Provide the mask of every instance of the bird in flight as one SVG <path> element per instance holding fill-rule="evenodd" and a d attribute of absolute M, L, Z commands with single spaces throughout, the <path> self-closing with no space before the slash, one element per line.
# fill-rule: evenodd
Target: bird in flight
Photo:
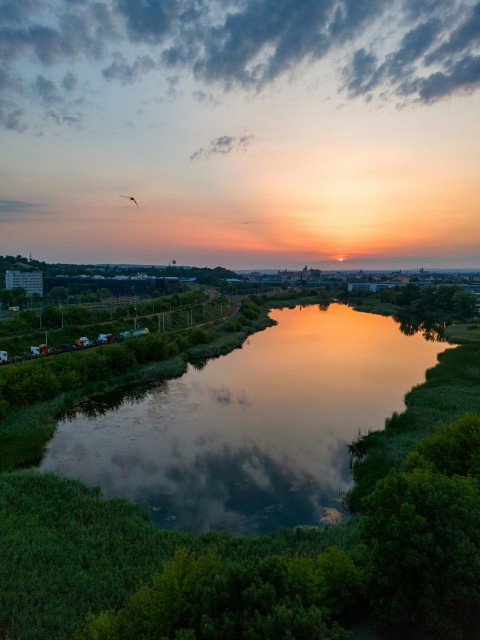
<path fill-rule="evenodd" d="M 127 198 L 128 199 L 132 201 L 136 204 L 137 207 L 139 207 L 139 206 L 134 197 L 129 196 L 125 196 L 121 195 L 119 197 Z"/>

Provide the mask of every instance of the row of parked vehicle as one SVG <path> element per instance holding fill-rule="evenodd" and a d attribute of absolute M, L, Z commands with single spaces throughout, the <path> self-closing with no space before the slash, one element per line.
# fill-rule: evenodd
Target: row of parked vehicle
<path fill-rule="evenodd" d="M 11 362 L 17 362 L 41 356 L 58 354 L 80 349 L 88 348 L 111 343 L 123 341 L 127 338 L 145 335 L 149 333 L 148 327 L 144 329 L 137 329 L 121 332 L 117 335 L 110 333 L 100 333 L 95 340 L 91 340 L 87 337 L 83 336 L 78 339 L 72 344 L 54 348 L 45 343 L 30 347 L 30 351 L 18 355 L 10 359 L 7 351 L 0 350 L 0 364 L 7 364 Z"/>

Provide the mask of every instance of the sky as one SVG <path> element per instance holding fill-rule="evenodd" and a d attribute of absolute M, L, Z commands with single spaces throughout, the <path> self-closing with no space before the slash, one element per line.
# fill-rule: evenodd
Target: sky
<path fill-rule="evenodd" d="M 165 264 L 242 269 L 351 269 L 480 268 L 480 1 L 463 0 L 0 0 L 0 255 L 23 255 L 47 262 Z"/>

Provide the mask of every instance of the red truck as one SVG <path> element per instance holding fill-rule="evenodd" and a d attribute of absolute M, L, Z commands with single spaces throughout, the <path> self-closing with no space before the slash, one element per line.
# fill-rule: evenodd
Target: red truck
<path fill-rule="evenodd" d="M 47 344 L 41 344 L 37 346 L 31 346 L 30 349 L 31 354 L 37 356 L 44 354 L 42 355 L 48 355 L 49 351 L 49 348 Z"/>

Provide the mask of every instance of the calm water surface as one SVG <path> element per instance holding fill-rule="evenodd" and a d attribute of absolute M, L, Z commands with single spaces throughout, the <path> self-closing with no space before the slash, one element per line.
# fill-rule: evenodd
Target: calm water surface
<path fill-rule="evenodd" d="M 316 306 L 271 311 L 279 325 L 250 337 L 243 348 L 208 362 L 202 371 L 191 366 L 183 377 L 165 382 L 141 393 L 112 394 L 97 401 L 88 401 L 58 423 L 56 433 L 39 468 L 101 487 L 105 496 L 122 496 L 148 507 L 154 523 L 165 528 L 194 531 L 225 530 L 245 534 L 264 533 L 300 524 L 316 526 L 343 511 L 338 498 L 352 485 L 347 444 L 368 429 L 381 429 L 387 416 L 404 408 L 403 395 L 414 385 L 424 380 L 424 371 L 436 363 L 436 355 L 449 345 L 402 334 L 392 319 L 353 311 L 346 306 L 332 305 L 325 311 Z"/>

